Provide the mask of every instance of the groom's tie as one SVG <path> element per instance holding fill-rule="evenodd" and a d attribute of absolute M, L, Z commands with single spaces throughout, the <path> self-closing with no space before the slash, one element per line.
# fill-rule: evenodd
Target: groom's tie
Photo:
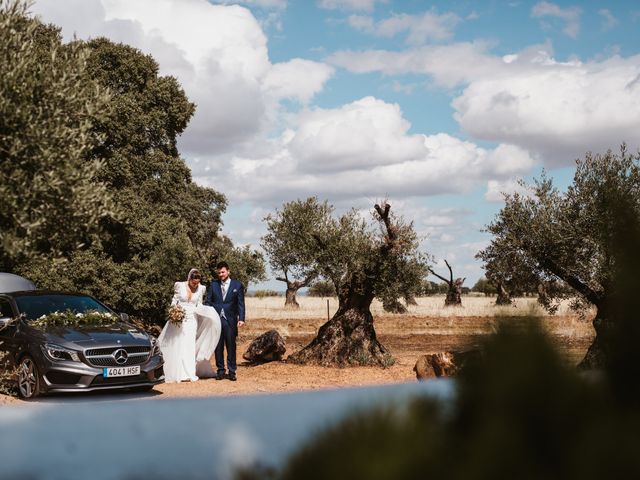
<path fill-rule="evenodd" d="M 226 283 L 223 283 L 222 286 L 222 296 L 223 300 L 225 299 L 226 295 L 227 287 Z"/>

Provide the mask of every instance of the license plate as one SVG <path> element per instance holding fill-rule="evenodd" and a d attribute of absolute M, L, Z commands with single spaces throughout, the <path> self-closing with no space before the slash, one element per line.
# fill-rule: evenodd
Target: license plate
<path fill-rule="evenodd" d="M 137 366 L 117 367 L 103 368 L 103 377 L 105 378 L 116 377 L 135 376 L 140 374 L 140 367 L 138 364 Z"/>

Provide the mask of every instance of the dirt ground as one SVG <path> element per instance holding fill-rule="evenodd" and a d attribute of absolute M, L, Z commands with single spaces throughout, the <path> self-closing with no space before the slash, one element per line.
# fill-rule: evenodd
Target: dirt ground
<path fill-rule="evenodd" d="M 418 356 L 428 353 L 471 348 L 496 329 L 496 318 L 484 316 L 451 317 L 429 317 L 414 315 L 387 315 L 376 317 L 376 329 L 379 339 L 395 359 L 395 364 L 389 368 L 363 367 L 333 368 L 314 366 L 303 366 L 277 362 L 254 366 L 247 365 L 241 358 L 252 340 L 269 329 L 276 329 L 284 336 L 288 348 L 285 357 L 303 347 L 315 336 L 317 329 L 326 320 L 317 318 L 269 319 L 252 319 L 240 332 L 238 339 L 238 382 L 203 379 L 193 383 L 167 384 L 160 385 L 148 394 L 134 394 L 126 392 L 90 394 L 81 394 L 82 400 L 97 397 L 106 400 L 131 399 L 153 399 L 281 393 L 281 392 L 409 382 L 415 381 L 415 375 L 412 369 Z M 538 321 L 549 334 L 568 364 L 576 364 L 581 359 L 592 340 L 593 332 L 590 322 L 573 316 L 547 316 Z M 72 397 L 77 399 L 77 395 L 51 396 L 37 401 L 42 403 L 62 401 Z M 18 399 L 0 395 L 0 404 L 25 404 Z M 503 317 L 498 321 L 509 322 L 522 322 L 521 317 Z"/>

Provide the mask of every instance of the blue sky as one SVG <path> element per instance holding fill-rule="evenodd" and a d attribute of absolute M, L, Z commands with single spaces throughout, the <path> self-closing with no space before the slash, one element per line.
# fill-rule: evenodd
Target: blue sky
<path fill-rule="evenodd" d="M 588 151 L 604 151 L 626 141 L 633 150 L 640 148 L 640 2 L 460 1 L 445 2 L 364 0 L 247 0 L 239 4 L 189 0 L 37 0 L 33 12 L 62 27 L 65 38 L 103 36 L 134 45 L 157 58 L 162 74 L 175 75 L 199 109 L 180 141 L 180 151 L 192 169 L 195 180 L 224 192 L 230 200 L 223 230 L 237 243 L 257 245 L 264 232 L 263 217 L 286 201 L 315 194 L 342 209 L 356 207 L 365 214 L 375 200 L 388 197 L 395 211 L 414 221 L 426 251 L 434 256 L 441 271 L 445 257 L 470 287 L 483 272 L 473 255 L 489 241 L 481 229 L 501 207 L 501 192 L 516 191 L 518 178 L 529 180 L 545 167 L 563 188 L 571 181 L 573 160 Z M 256 287 L 283 288 L 272 280 Z"/>

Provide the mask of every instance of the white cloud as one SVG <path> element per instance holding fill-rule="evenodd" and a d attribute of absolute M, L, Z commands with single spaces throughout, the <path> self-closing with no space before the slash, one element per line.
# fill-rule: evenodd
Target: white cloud
<path fill-rule="evenodd" d="M 475 78 L 489 76 L 503 65 L 503 60 L 487 53 L 491 44 L 483 41 L 456 43 L 444 45 L 418 47 L 402 51 L 374 50 L 357 51 L 345 50 L 336 52 L 327 57 L 326 62 L 343 68 L 354 73 L 367 73 L 377 71 L 390 75 L 417 74 L 425 74 L 431 76 L 438 85 L 451 88 L 470 82 Z"/>
<path fill-rule="evenodd" d="M 214 2 L 227 5 L 232 4 L 243 4 L 249 6 L 268 9 L 286 9 L 288 2 L 287 0 L 229 0 L 227 1 L 220 1 Z"/>
<path fill-rule="evenodd" d="M 349 16 L 347 20 L 350 26 L 356 30 L 363 31 L 369 33 L 373 33 L 375 24 L 373 17 L 366 15 L 354 15 Z"/>
<path fill-rule="evenodd" d="M 562 64 L 557 62 L 514 64 L 506 74 L 474 80 L 452 104 L 456 111 L 455 117 L 463 129 L 477 138 L 518 145 L 527 150 L 539 152 L 549 165 L 569 164 L 588 150 L 605 151 L 625 141 L 634 146 L 640 145 L 640 81 L 640 55 L 626 58 L 616 57 L 600 62 Z"/>
<path fill-rule="evenodd" d="M 121 0 L 70 0 L 63 3 L 55 0 L 38 0 L 31 9 L 47 21 L 60 25 L 67 40 L 75 34 L 80 38 L 105 36 L 115 41 L 125 42 L 153 55 L 159 63 L 161 74 L 176 75 L 190 99 L 197 104 L 196 113 L 180 140 L 180 147 L 184 154 L 196 157 L 229 151 L 264 134 L 272 122 L 280 99 L 291 98 L 306 103 L 321 89 L 332 73 L 331 67 L 310 61 L 295 59 L 283 64 L 272 64 L 269 59 L 266 38 L 259 23 L 249 10 L 240 6 L 214 5 L 205 0 L 139 0 L 132 2 Z M 301 67 L 310 75 L 304 81 L 286 76 L 298 72 Z M 261 2 L 261 5 L 277 7 L 285 2 Z"/>
<path fill-rule="evenodd" d="M 484 196 L 487 201 L 492 202 L 503 202 L 505 194 L 509 195 L 514 193 L 518 193 L 522 195 L 527 196 L 531 194 L 531 191 L 525 187 L 521 185 L 517 179 L 508 179 L 503 181 L 493 180 L 489 180 L 487 184 L 487 191 Z"/>
<path fill-rule="evenodd" d="M 570 37 L 576 38 L 580 29 L 580 17 L 582 10 L 578 7 L 571 7 L 563 8 L 550 2 L 542 1 L 534 5 L 531 11 L 532 17 L 536 18 L 553 17 L 561 19 L 565 24 L 563 32 Z"/>
<path fill-rule="evenodd" d="M 193 165 L 194 175 L 201 182 L 212 185 L 225 185 L 225 190 L 233 201 L 261 201 L 293 199 L 314 194 L 330 199 L 378 198 L 390 195 L 401 198 L 413 196 L 428 196 L 442 193 L 467 192 L 490 179 L 499 179 L 528 172 L 534 161 L 525 152 L 515 146 L 501 145 L 493 149 L 486 149 L 446 134 L 428 135 L 409 134 L 410 124 L 403 118 L 398 106 L 370 97 L 333 109 L 314 109 L 302 112 L 291 123 L 291 127 L 277 139 L 265 143 L 260 147 L 238 153 L 221 162 L 231 167 L 223 169 L 209 168 L 207 163 Z"/>
<path fill-rule="evenodd" d="M 334 74 L 334 68 L 326 64 L 303 59 L 296 58 L 289 61 L 273 65 L 266 77 L 263 83 L 263 89 L 273 94 L 278 99 L 286 98 L 295 99 L 303 103 L 308 103 L 313 97 L 317 93 L 321 90 L 328 79 Z"/>
<path fill-rule="evenodd" d="M 605 31 L 610 30 L 618 24 L 618 21 L 608 9 L 602 9 L 597 12 L 602 18 L 603 23 L 602 24 L 602 30 Z"/>
<path fill-rule="evenodd" d="M 332 10 L 338 9 L 340 10 L 361 11 L 372 12 L 375 8 L 376 4 L 384 4 L 388 2 L 388 0 L 318 0 L 317 4 L 320 8 Z"/>
<path fill-rule="evenodd" d="M 464 130 L 475 138 L 519 146 L 523 150 L 534 152 L 549 166 L 568 165 L 587 151 L 605 151 L 625 141 L 633 147 L 640 146 L 640 61 L 640 55 L 624 58 L 616 55 L 604 60 L 558 62 L 553 58 L 550 45 L 537 45 L 501 58 L 489 53 L 487 44 L 475 43 L 460 43 L 448 45 L 416 48 L 398 52 L 379 50 L 337 52 L 328 58 L 327 62 L 361 73 L 378 71 L 387 75 L 424 74 L 433 79 L 436 84 L 447 87 L 464 86 L 463 92 L 457 92 L 452 104 L 456 119 Z"/>
<path fill-rule="evenodd" d="M 426 156 L 427 150 L 421 135 L 407 135 L 410 125 L 402 116 L 399 106 L 386 103 L 370 96 L 335 109 L 316 109 L 302 114 L 299 119 L 299 126 L 294 136 L 287 146 L 292 155 L 299 163 L 300 170 L 306 172 L 320 172 L 343 171 L 403 163 L 417 160 Z"/>
<path fill-rule="evenodd" d="M 411 45 L 420 45 L 430 41 L 442 41 L 451 38 L 453 34 L 453 29 L 462 19 L 454 13 L 439 14 L 433 10 L 418 15 L 396 14 L 375 23 L 371 17 L 359 15 L 351 15 L 348 20 L 350 25 L 355 29 L 382 37 L 390 38 L 402 33 L 407 33 L 406 42 Z"/>

